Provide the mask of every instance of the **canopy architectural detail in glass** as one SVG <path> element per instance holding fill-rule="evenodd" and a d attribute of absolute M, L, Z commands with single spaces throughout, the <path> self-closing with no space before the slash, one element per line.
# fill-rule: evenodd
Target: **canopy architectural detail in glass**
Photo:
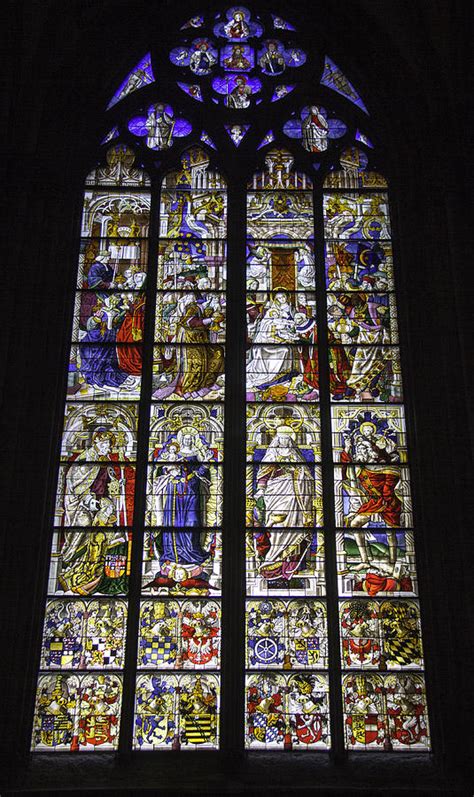
<path fill-rule="evenodd" d="M 430 747 L 416 553 L 417 534 L 411 483 L 410 415 L 403 388 L 388 183 L 380 167 L 377 131 L 357 90 L 329 57 L 303 48 L 296 26 L 276 15 L 235 6 L 211 16 L 193 15 L 163 42 L 156 42 L 114 94 L 104 118 L 96 168 L 86 176 L 58 472 L 51 532 L 52 542 L 32 741 L 33 751 L 138 751 L 217 750 L 230 736 L 248 750 L 421 751 Z M 242 665 L 230 654 L 241 605 Z M 228 684 L 240 684 L 246 703 L 233 706 Z M 156 88 L 152 65 L 160 62 L 162 79 Z"/>

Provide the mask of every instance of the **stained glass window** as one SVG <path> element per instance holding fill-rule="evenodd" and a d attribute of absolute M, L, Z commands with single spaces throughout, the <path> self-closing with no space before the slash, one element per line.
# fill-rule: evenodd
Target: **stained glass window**
<path fill-rule="evenodd" d="M 280 17 L 238 6 L 180 21 L 173 39 L 150 51 L 126 77 L 110 101 L 99 146 L 101 162 L 86 178 L 46 603 L 32 742 L 35 751 L 135 750 L 140 751 L 219 749 L 225 728 L 242 720 L 241 746 L 251 750 L 370 750 L 393 751 L 430 749 L 410 472 L 409 412 L 404 403 L 388 184 L 380 169 L 377 132 L 358 91 L 329 57 L 302 49 L 297 26 Z M 226 611 L 242 599 L 243 670 L 227 656 Z M 224 567 L 226 547 L 242 554 L 230 563 L 246 594 L 236 596 Z M 243 462 L 239 486 L 223 475 L 231 458 Z M 227 683 L 240 681 L 246 702 L 231 706 Z M 311 76 L 319 63 L 321 89 Z M 160 63 L 166 78 L 154 86 Z M 245 362 L 237 362 L 245 337 Z"/>

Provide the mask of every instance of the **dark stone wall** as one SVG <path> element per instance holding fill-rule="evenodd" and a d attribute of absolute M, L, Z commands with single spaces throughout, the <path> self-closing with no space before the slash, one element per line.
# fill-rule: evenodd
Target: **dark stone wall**
<path fill-rule="evenodd" d="M 473 276 L 468 217 L 470 203 L 468 129 L 472 84 L 471 60 L 472 8 L 468 0 L 323 0 L 310 6 L 301 0 L 267 6 L 293 20 L 346 71 L 371 109 L 392 186 L 404 376 L 411 413 L 414 488 L 428 688 L 431 696 L 434 756 L 353 755 L 346 763 L 329 762 L 326 756 L 237 756 L 184 754 L 177 759 L 121 760 L 106 754 L 76 756 L 74 762 L 59 755 L 27 757 L 49 548 L 49 532 L 75 275 L 82 185 L 104 131 L 103 110 L 119 82 L 154 41 L 176 27 L 177 6 L 171 2 L 124 0 L 10 0 L 3 39 L 4 139 L 3 144 L 5 231 L 1 287 L 3 302 L 1 349 L 3 495 L 2 502 L 2 644 L 1 648 L 2 768 L 7 794 L 76 789 L 76 793 L 181 793 L 354 793 L 468 793 L 473 753 L 472 689 L 474 653 L 472 635 L 472 416 L 469 411 L 473 388 L 471 345 Z M 179 5 L 179 18 L 185 19 L 202 8 L 187 1 Z"/>

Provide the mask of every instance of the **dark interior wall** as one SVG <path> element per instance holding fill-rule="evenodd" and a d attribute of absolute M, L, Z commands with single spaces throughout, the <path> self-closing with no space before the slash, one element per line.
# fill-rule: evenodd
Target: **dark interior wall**
<path fill-rule="evenodd" d="M 398 782 L 414 789 L 456 788 L 467 782 L 473 754 L 472 713 L 473 648 L 472 635 L 472 416 L 468 413 L 473 390 L 470 353 L 473 281 L 468 233 L 469 185 L 468 121 L 472 92 L 470 3 L 454 0 L 326 0 L 311 6 L 299 0 L 274 9 L 295 21 L 345 69 L 372 111 L 393 191 L 392 210 L 397 238 L 398 282 L 406 394 L 413 403 L 412 423 L 413 477 L 419 539 L 418 549 L 428 682 L 431 698 L 435 759 L 433 767 L 415 757 L 410 765 L 367 757 L 334 772 L 327 763 L 276 762 L 261 757 L 256 776 L 250 763 L 224 763 L 215 787 L 250 791 L 253 776 L 261 778 L 259 790 L 276 790 L 276 778 L 288 777 L 293 787 L 300 776 L 302 786 L 339 789 L 357 782 L 360 787 L 395 788 Z M 119 82 L 155 40 L 176 27 L 176 4 L 117 0 L 10 1 L 4 49 L 5 85 L 4 196 L 7 215 L 1 291 L 5 299 L 2 328 L 2 452 L 4 459 L 2 610 L 4 614 L 2 650 L 3 770 L 13 788 L 57 787 L 56 764 L 28 762 L 27 753 L 47 561 L 50 518 L 76 262 L 82 183 L 104 131 L 103 110 Z M 66 782 L 75 786 L 130 787 L 126 767 L 93 757 L 93 762 L 70 767 Z M 163 769 L 161 788 L 195 790 L 213 787 L 203 770 L 213 764 L 189 763 L 184 774 L 171 761 Z M 157 787 L 149 763 L 131 785 Z M 201 9 L 190 2 L 180 4 L 179 18 L 185 19 Z"/>

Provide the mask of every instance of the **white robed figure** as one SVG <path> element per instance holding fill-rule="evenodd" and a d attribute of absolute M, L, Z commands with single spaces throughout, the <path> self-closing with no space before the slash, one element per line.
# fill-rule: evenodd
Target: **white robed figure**
<path fill-rule="evenodd" d="M 249 388 L 266 386 L 291 379 L 296 373 L 295 363 L 298 359 L 298 355 L 291 345 L 277 345 L 282 343 L 289 344 L 296 342 L 298 338 L 293 309 L 289 303 L 284 292 L 278 292 L 270 303 L 266 307 L 262 318 L 256 322 L 253 344 L 274 344 L 253 346 L 249 353 L 247 364 L 247 384 Z"/>
<path fill-rule="evenodd" d="M 255 497 L 256 501 L 256 523 L 268 529 L 274 527 L 295 528 L 312 526 L 314 521 L 314 476 L 302 453 L 294 441 L 294 430 L 290 426 L 280 425 L 262 460 L 257 472 Z M 280 545 L 284 545 L 284 541 L 280 539 Z"/>
<path fill-rule="evenodd" d="M 385 345 L 390 343 L 390 336 L 384 327 L 379 322 L 379 325 L 368 326 L 360 324 L 356 343 L 358 347 L 355 352 L 351 373 L 347 381 L 348 386 L 359 392 L 370 389 L 371 383 L 386 367 L 391 355 L 390 349 L 386 349 Z"/>
<path fill-rule="evenodd" d="M 174 121 L 167 111 L 164 104 L 158 102 L 151 110 L 146 121 L 147 137 L 147 147 L 160 150 L 168 149 L 171 145 L 174 126 Z"/>

